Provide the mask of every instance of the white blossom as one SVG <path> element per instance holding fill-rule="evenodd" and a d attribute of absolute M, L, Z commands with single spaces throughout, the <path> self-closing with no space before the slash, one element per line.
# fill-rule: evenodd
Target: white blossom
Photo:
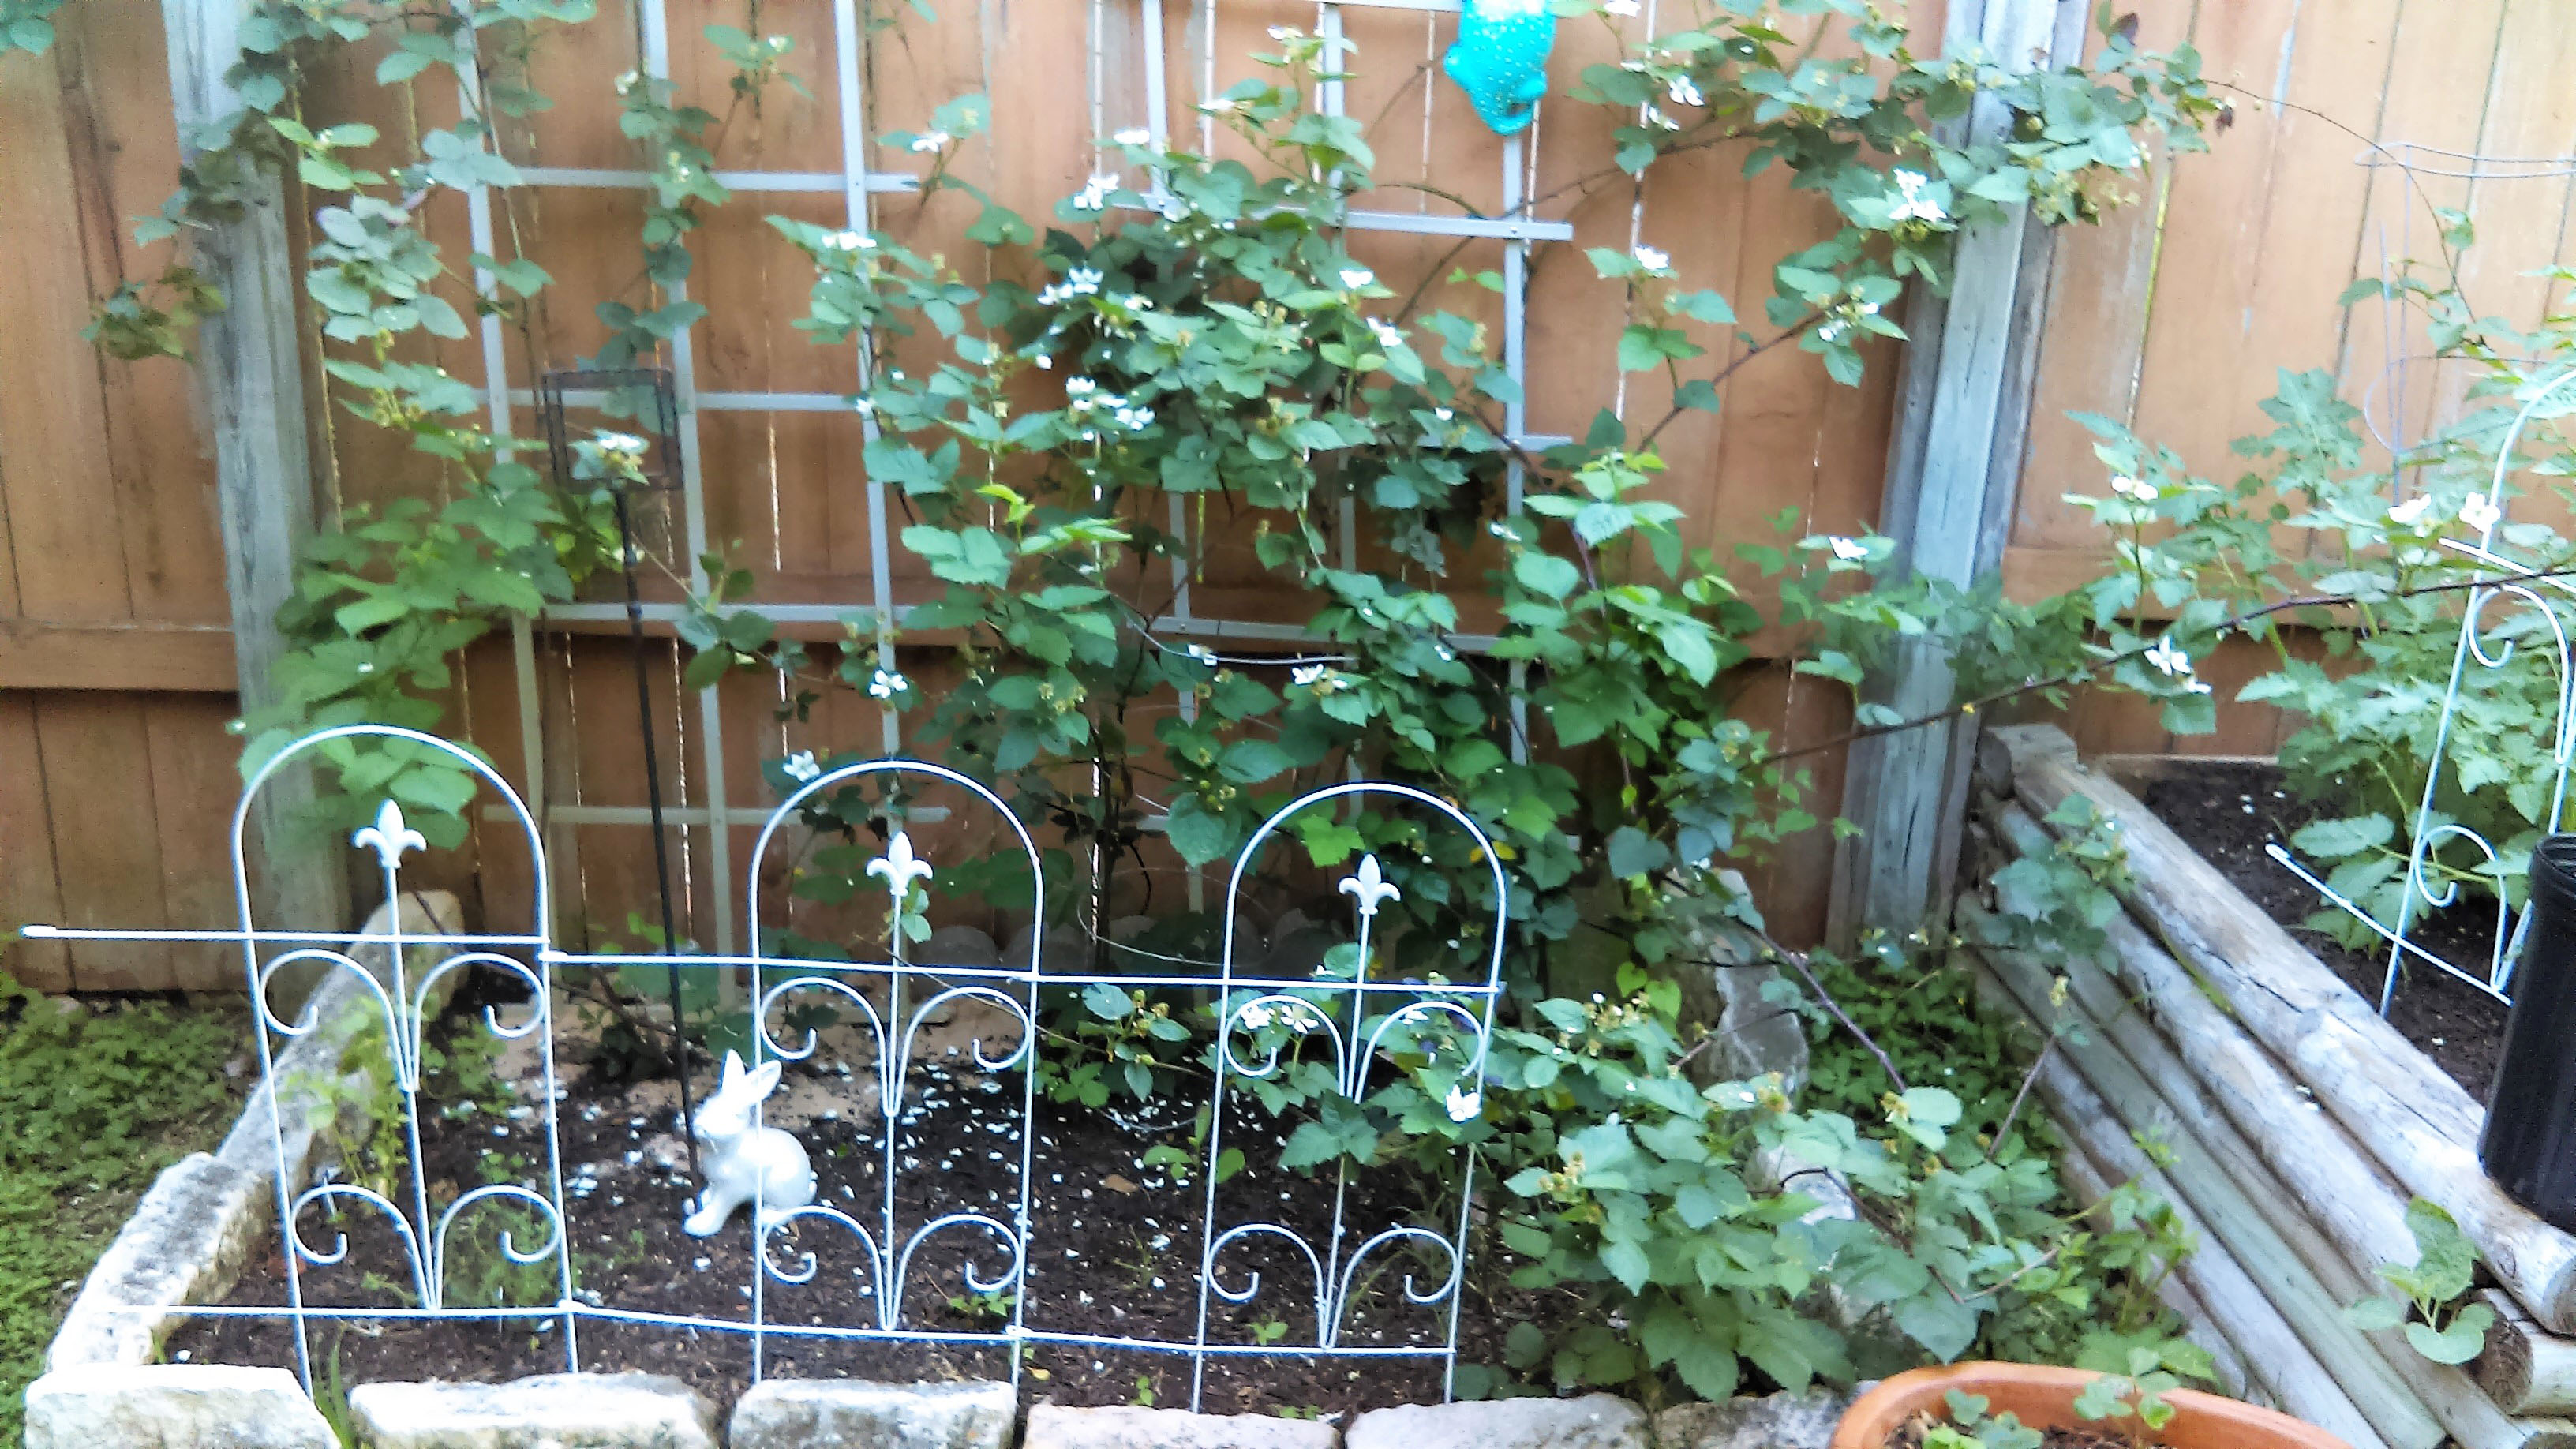
<path fill-rule="evenodd" d="M 636 70 L 629 70 L 616 77 L 615 90 L 621 96 L 627 95 L 639 83 L 640 77 Z"/>
<path fill-rule="evenodd" d="M 600 433 L 596 439 L 597 444 L 603 451 L 628 454 L 639 454 L 648 446 L 643 438 L 633 435 L 621 433 Z"/>
<path fill-rule="evenodd" d="M 2211 685 L 2195 677 L 2189 656 L 2175 645 L 2171 636 L 2166 635 L 2144 655 L 2146 661 L 2162 673 L 2181 682 L 2185 692 L 2192 694 L 2206 694 L 2211 692 Z"/>
<path fill-rule="evenodd" d="M 782 771 L 790 778 L 800 782 L 809 783 L 819 778 L 823 772 L 813 752 L 808 750 L 787 757 L 782 763 Z"/>
<path fill-rule="evenodd" d="M 1089 295 L 1097 293 L 1103 274 L 1099 269 L 1084 267 L 1072 267 L 1065 274 L 1065 285 L 1077 294 Z"/>
<path fill-rule="evenodd" d="M 2401 527 L 2414 528 L 2424 521 L 2430 509 L 2432 500 L 2429 494 L 2418 496 L 2404 503 L 2393 506 L 2388 510 L 2387 519 Z"/>
<path fill-rule="evenodd" d="M 1400 329 L 1380 318 L 1371 316 L 1365 319 L 1367 327 L 1381 348 L 1391 350 L 1405 345 L 1405 338 Z"/>
<path fill-rule="evenodd" d="M 1948 214 L 1938 201 L 1925 194 L 1930 178 L 1920 173 L 1899 168 L 1892 174 L 1900 190 L 1900 201 L 1890 209 L 1890 219 L 1895 222 L 1916 221 L 1938 223 L 1948 220 Z"/>
<path fill-rule="evenodd" d="M 1867 559 L 1869 552 L 1867 545 L 1855 538 L 1840 536 L 1829 536 L 1828 543 L 1835 558 L 1843 562 L 1860 562 Z"/>
<path fill-rule="evenodd" d="M 1294 667 L 1292 671 L 1292 683 L 1297 686 L 1306 687 L 1319 686 L 1329 671 L 1327 666 L 1319 663 Z"/>
<path fill-rule="evenodd" d="M 1346 289 L 1355 291 L 1372 285 L 1376 280 L 1372 270 L 1365 267 L 1354 266 L 1340 269 L 1339 278 Z"/>
<path fill-rule="evenodd" d="M 1246 1006 L 1238 1013 L 1237 1020 L 1242 1027 L 1256 1032 L 1271 1025 L 1276 1018 L 1276 1011 L 1266 1003 L 1256 1002 Z"/>
<path fill-rule="evenodd" d="M 881 700 L 887 700 L 910 689 L 909 681 L 899 672 L 890 671 L 881 667 L 873 671 L 867 690 L 871 697 Z"/>
<path fill-rule="evenodd" d="M 2133 476 L 2120 475 L 2113 478 L 2111 486 L 2116 495 L 2140 502 L 2154 502 L 2161 494 L 2156 486 Z"/>
<path fill-rule="evenodd" d="M 909 150 L 916 153 L 934 153 L 942 150 L 952 144 L 955 138 L 945 131 L 934 130 L 917 135 L 910 144 Z"/>
<path fill-rule="evenodd" d="M 1034 365 L 1040 370 L 1051 370 L 1053 366 L 1053 359 L 1051 355 L 1043 353 L 1037 353 L 1033 359 Z"/>
<path fill-rule="evenodd" d="M 1221 97 L 1200 103 L 1198 108 L 1201 112 L 1212 115 L 1231 113 L 1237 109 L 1238 103 L 1231 98 Z"/>
<path fill-rule="evenodd" d="M 1633 17 L 1639 14 L 1640 8 L 1639 0 L 1603 0 L 1602 9 L 1605 14 L 1618 17 Z"/>
<path fill-rule="evenodd" d="M 1303 32 L 1295 27 L 1284 25 L 1273 25 L 1268 28 L 1269 39 L 1279 42 L 1289 42 L 1303 38 Z"/>
<path fill-rule="evenodd" d="M 1447 1114 L 1454 1123 L 1463 1123 L 1472 1120 L 1479 1115 L 1481 1108 L 1480 1091 L 1463 1086 L 1454 1086 L 1447 1092 L 1445 1103 Z"/>
<path fill-rule="evenodd" d="M 2482 534 L 2492 530 L 2501 520 L 2501 509 L 2486 497 L 2473 495 L 2462 503 L 2458 515 L 2459 521 L 2468 528 Z"/>
<path fill-rule="evenodd" d="M 1660 249 L 1641 244 L 1632 248 L 1631 257 L 1638 266 L 1649 275 L 1660 276 L 1669 276 L 1673 274 L 1669 254 Z"/>
<path fill-rule="evenodd" d="M 1680 124 L 1658 107 L 1650 104 L 1644 108 L 1644 118 L 1647 124 L 1657 129 L 1668 131 L 1677 131 L 1681 129 Z"/>
<path fill-rule="evenodd" d="M 853 230 L 843 230 L 827 236 L 823 243 L 831 249 L 843 252 L 855 252 L 874 249 L 877 244 L 874 239 L 861 232 Z"/>
<path fill-rule="evenodd" d="M 1116 409 L 1114 416 L 1119 423 L 1133 431 L 1141 431 L 1153 423 L 1155 416 L 1153 409 L 1141 406 L 1123 406 Z"/>
<path fill-rule="evenodd" d="M 1151 142 L 1151 134 L 1146 128 L 1137 127 L 1120 130 L 1112 138 L 1115 143 L 1124 146 L 1144 146 Z"/>
<path fill-rule="evenodd" d="M 1189 658 L 1198 663 L 1212 667 L 1218 664 L 1218 658 L 1213 651 L 1201 644 L 1193 643 L 1186 647 L 1185 652 Z"/>
<path fill-rule="evenodd" d="M 1668 87 L 1668 98 L 1675 106 L 1704 107 L 1706 103 L 1704 94 L 1693 78 L 1687 75 L 1676 75 Z"/>
<path fill-rule="evenodd" d="M 1104 209 L 1110 196 L 1120 188 L 1120 179 L 1115 173 L 1101 172 L 1090 177 L 1081 191 L 1072 198 L 1071 203 L 1076 211 L 1097 212 Z"/>
<path fill-rule="evenodd" d="M 1065 390 L 1069 398 L 1087 398 L 1097 391 L 1097 383 L 1088 377 L 1078 376 L 1066 379 Z"/>

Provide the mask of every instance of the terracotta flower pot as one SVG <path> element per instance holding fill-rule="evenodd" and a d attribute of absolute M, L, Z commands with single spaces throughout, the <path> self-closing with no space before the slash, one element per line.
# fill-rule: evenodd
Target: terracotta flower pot
<path fill-rule="evenodd" d="M 1912 1370 L 1888 1379 L 1856 1400 L 1840 1419 L 1829 1449 L 1882 1449 L 1891 1433 L 1915 1412 L 1946 1413 L 1945 1394 L 1954 1391 L 1987 1398 L 1989 1414 L 2013 1413 L 2026 1426 L 2039 1430 L 2093 1427 L 2074 1412 L 2074 1400 L 2098 1374 L 2086 1370 L 1997 1362 L 1974 1362 Z M 2350 1449 L 2338 1436 L 2287 1415 L 2201 1391 L 2173 1390 L 2164 1396 L 2177 1412 L 2155 1439 L 2169 1449 Z"/>

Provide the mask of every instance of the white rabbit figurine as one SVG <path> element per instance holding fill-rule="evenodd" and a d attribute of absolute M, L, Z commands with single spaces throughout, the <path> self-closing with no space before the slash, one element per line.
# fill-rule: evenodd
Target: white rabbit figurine
<path fill-rule="evenodd" d="M 719 1089 L 695 1111 L 696 1134 L 706 1149 L 703 1157 L 704 1185 L 683 1227 L 690 1236 L 705 1238 L 718 1232 L 739 1205 L 752 1203 L 756 1228 L 762 1228 L 815 1200 L 816 1182 L 807 1151 L 784 1129 L 753 1126 L 754 1111 L 778 1086 L 782 1063 L 774 1060 L 746 1072 L 738 1053 L 728 1050 Z"/>

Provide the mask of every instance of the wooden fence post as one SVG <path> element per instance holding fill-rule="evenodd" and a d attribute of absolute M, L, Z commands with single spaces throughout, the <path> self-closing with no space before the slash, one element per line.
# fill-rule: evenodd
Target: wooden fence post
<path fill-rule="evenodd" d="M 1909 336 L 1879 526 L 1897 542 L 1900 567 L 1963 586 L 2000 568 L 2024 455 L 2038 341 L 2044 321 L 2051 248 L 2050 232 L 2016 204 L 1999 220 L 1963 230 L 1956 245 L 1951 293 L 1945 300 L 1918 288 L 1906 316 Z M 1977 721 L 1965 719 L 1859 742 L 1850 751 L 1842 811 L 1860 830 L 1837 845 L 1829 918 L 1831 938 L 1846 946 L 1861 928 L 1912 930 L 1948 897 L 1957 858 Z M 2081 51 L 2087 18 L 2085 0 L 1958 0 L 1949 11 L 1943 51 L 1954 56 L 1975 45 L 2004 65 L 2033 68 L 2057 64 Z M 1954 680 L 1943 650 L 1918 643 L 1903 647 L 1870 696 L 1911 719 L 1949 704 Z M 1966 143 L 2001 139 L 2014 119 L 2000 100 L 1982 95 L 1966 120 Z"/>
<path fill-rule="evenodd" d="M 285 226 L 283 186 L 272 179 L 241 218 L 198 235 L 199 266 L 226 298 L 226 309 L 200 326 L 197 371 L 216 458 L 219 521 L 233 625 L 240 707 L 246 713 L 277 701 L 274 667 L 285 647 L 273 618 L 292 592 L 298 546 L 313 530 L 313 488 L 298 337 L 296 275 Z M 308 815 L 317 790 L 309 764 L 278 772 L 264 787 L 245 826 L 248 849 L 257 866 L 252 903 L 257 924 L 279 929 L 338 930 L 352 924 L 351 901 L 343 850 L 311 828 Z M 243 0 L 162 0 L 173 108 L 183 158 L 193 159 L 201 128 L 242 108 L 222 77 L 239 56 Z"/>

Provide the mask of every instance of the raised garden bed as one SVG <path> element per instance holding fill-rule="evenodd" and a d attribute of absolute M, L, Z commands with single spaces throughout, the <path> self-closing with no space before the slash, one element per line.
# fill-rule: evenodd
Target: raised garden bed
<path fill-rule="evenodd" d="M 2096 768 L 2123 784 L 2250 900 L 2370 1003 L 2379 1000 L 2387 961 L 2383 951 L 2349 949 L 2303 923 L 2327 907 L 2314 890 L 2267 855 L 2266 846 L 2289 840 L 2300 828 L 2330 813 L 2291 794 L 2279 766 L 2265 760 L 2185 761 L 2154 757 L 2114 757 L 2095 762 Z M 2482 1105 L 2491 1089 L 2507 1013 L 2503 1003 L 2452 976 L 2418 965 L 2404 974 L 2388 1022 Z M 2488 949 L 2492 920 L 2473 922 L 2465 909 L 2416 924 L 2414 935 L 2422 944 L 2454 960 L 2480 960 Z"/>
<path fill-rule="evenodd" d="M 770 1262 L 802 1284 L 756 1274 L 747 1213 L 705 1240 L 684 1235 L 681 1220 L 697 1188 L 668 1077 L 630 1078 L 610 1020 L 573 1009 L 560 988 L 548 1030 L 504 1038 L 529 1011 L 521 976 L 477 966 L 445 975 L 430 1010 L 417 1114 L 423 1187 L 441 1204 L 489 1183 L 546 1186 L 550 1079 L 575 1298 L 630 1319 L 581 1318 L 568 1356 L 555 1258 L 514 1265 L 496 1247 L 504 1227 L 533 1249 L 548 1236 L 541 1221 L 503 1203 L 458 1220 L 444 1250 L 445 1309 L 537 1309 L 512 1319 L 399 1315 L 419 1305 L 405 1244 L 386 1217 L 355 1201 L 305 1206 L 296 1227 L 317 1258 L 299 1271 L 314 1383 L 326 1404 L 369 1383 L 504 1381 L 565 1372 L 658 1375 L 694 1394 L 720 1422 L 754 1382 L 1011 1380 L 1007 1301 L 967 1282 L 1006 1269 L 1005 1253 L 972 1229 L 925 1237 L 903 1273 L 905 1341 L 800 1335 L 799 1326 L 872 1327 L 878 1315 L 866 1253 L 841 1226 L 811 1219 L 780 1231 Z M 946 1213 L 1011 1214 L 1024 1134 L 1031 1187 L 1025 1323 L 1048 1334 L 1133 1341 L 1135 1349 L 1039 1340 L 1021 1348 L 1018 1379 L 1028 1397 L 1071 1406 L 1189 1404 L 1198 1289 L 1207 1198 L 1201 1104 L 1186 1098 L 1024 1110 L 1022 1075 L 977 1065 L 1013 1057 L 1021 1025 L 998 1006 L 963 997 L 932 1016 L 916 1038 L 900 1110 L 895 1216 L 902 1234 Z M 296 1193 L 325 1182 L 357 1183 L 401 1203 L 414 1193 L 374 993 L 345 970 L 325 977 L 312 1002 L 314 1028 L 280 1043 L 275 1092 L 258 1091 L 223 1145 L 165 1173 L 83 1292 L 49 1355 L 49 1369 L 166 1363 L 295 1369 L 299 1362 L 272 1183 L 281 1167 Z M 1338 1328 L 1340 1345 L 1425 1350 L 1420 1357 L 1298 1355 L 1317 1333 L 1312 1269 L 1282 1240 L 1254 1233 L 1223 1250 L 1218 1278 L 1243 1301 L 1210 1301 L 1206 1342 L 1282 1346 L 1278 1355 L 1210 1358 L 1199 1402 L 1210 1412 L 1349 1420 L 1373 1408 L 1442 1400 L 1445 1311 L 1407 1298 L 1446 1272 L 1399 1241 L 1350 1274 Z M 884 1198 L 874 1036 L 847 1016 L 822 1031 L 811 1064 L 793 1064 L 763 1114 L 811 1152 L 819 1199 L 873 1229 Z M 1238 1085 L 1228 1092 L 1227 1143 L 1243 1149 L 1216 1197 L 1221 1225 L 1261 1222 L 1328 1244 L 1336 1231 L 1334 1183 L 1275 1165 L 1300 1117 L 1271 1114 Z M 1515 1325 L 1560 1326 L 1575 1299 L 1508 1286 L 1501 1252 L 1469 1253 L 1457 1349 L 1463 1363 L 1500 1363 Z M 1389 1225 L 1455 1213 L 1402 1172 L 1355 1179 L 1341 1207 L 1354 1244 Z M 405 911 L 411 939 L 455 933 L 453 899 L 430 892 Z M 382 911 L 351 954 L 385 971 Z M 755 1283 L 763 1293 L 760 1369 L 749 1333 Z M 416 976 L 447 956 L 435 944 L 405 953 Z M 257 1315 L 190 1315 L 196 1304 L 264 1311 Z"/>
<path fill-rule="evenodd" d="M 2202 1232 L 2203 1248 L 2172 1287 L 2176 1305 L 2244 1376 L 2248 1391 L 2362 1446 L 2427 1449 L 2447 1437 L 2470 1449 L 2576 1442 L 2574 1345 L 2559 1336 L 2576 1329 L 2576 1242 L 2506 1199 L 2475 1162 L 2483 1109 L 2460 1078 L 2478 1078 L 2475 1023 L 2414 982 L 2404 991 L 2430 1007 L 2406 1024 L 2438 1051 L 2463 1041 L 2440 1062 L 2375 1012 L 2376 964 L 2345 959 L 2339 971 L 2282 923 L 2313 908 L 2261 884 L 2259 844 L 2240 821 L 2292 821 L 2291 802 L 2250 767 L 2194 768 L 2139 782 L 2178 820 L 2206 829 L 2213 855 L 2207 858 L 2117 777 L 2078 762 L 2071 741 L 2051 726 L 1996 729 L 1980 762 L 1972 879 L 2051 843 L 2046 818 L 2071 796 L 2082 796 L 2124 839 L 2131 882 L 2110 932 L 2109 970 L 1987 953 L 1983 986 L 1991 1002 L 2049 1022 L 2070 1011 L 2085 1027 L 2085 1045 L 2052 1052 L 2038 1086 L 2079 1148 L 2071 1176 L 2101 1185 L 2146 1172 Z M 2502 1316 L 2485 1356 L 2465 1370 L 2430 1363 L 2393 1332 L 2365 1334 L 2346 1323 L 2340 1309 L 2378 1290 L 2377 1264 L 2414 1261 L 2403 1210 L 2414 1196 L 2443 1205 L 2477 1247 Z M 2131 1134 L 2161 1137 L 2171 1160 L 2151 1164 Z M 2059 973 L 2067 979 L 2063 1008 L 2050 999 Z M 2269 910 L 2237 881 L 2266 890 Z"/>
<path fill-rule="evenodd" d="M 1032 1238 L 1046 1250 L 1029 1265 L 1030 1324 L 1107 1338 L 1188 1341 L 1196 1314 L 1204 1181 L 1147 1157 L 1156 1146 L 1188 1147 L 1197 1114 L 1159 1098 L 1132 1110 L 1053 1106 L 1041 1099 L 1034 1120 Z M 582 1033 L 568 1022 L 558 1033 L 561 1139 L 579 1296 L 631 1309 L 748 1323 L 754 1267 L 747 1213 L 703 1241 L 681 1231 L 694 1192 L 669 1080 L 623 1081 L 588 1067 Z M 979 1202 L 1008 1204 L 1019 1165 L 1019 1081 L 972 1070 L 972 1041 L 1006 1054 L 1010 1025 L 968 1007 L 926 1038 L 905 1099 L 901 1152 L 920 1166 L 897 1176 L 897 1221 L 908 1225 Z M 796 1337 L 795 1324 L 844 1324 L 873 1313 L 860 1256 L 826 1224 L 804 1223 L 781 1232 L 772 1260 L 791 1269 L 812 1251 L 819 1272 L 810 1286 L 765 1283 L 765 1376 L 896 1381 L 1009 1377 L 1001 1349 Z M 493 1382 L 565 1370 L 561 1322 L 448 1319 L 317 1324 L 312 1342 L 319 1372 L 347 1384 L 410 1379 Z M 1442 1399 L 1437 1360 L 1285 1358 L 1210 1361 L 1203 1404 L 1209 1412 L 1352 1416 L 1372 1408 Z M 542 1079 L 530 1052 L 499 1059 L 499 1098 L 458 1091 L 454 1073 L 428 1078 L 422 1101 L 425 1159 L 434 1186 L 516 1176 L 543 1154 Z M 881 1196 L 876 1089 L 863 1058 L 856 1072 L 794 1068 L 764 1116 L 809 1147 L 824 1200 L 869 1223 Z M 723 1417 L 752 1382 L 750 1337 L 584 1321 L 577 1329 L 583 1371 L 667 1374 L 694 1389 Z M 1187 1403 L 1192 1371 L 1183 1356 L 1036 1344 L 1023 1363 L 1032 1393 L 1068 1405 Z M 348 1233 L 346 1262 L 302 1269 L 303 1300 L 319 1308 L 401 1304 L 405 1295 L 387 1277 L 401 1250 L 385 1223 L 358 1211 L 332 1221 L 316 1208 L 300 1220 L 310 1242 Z M 1258 1271 L 1266 1287 L 1247 1304 L 1214 1303 L 1210 1334 L 1223 1341 L 1313 1337 L 1304 1266 L 1254 1243 L 1226 1254 L 1226 1282 Z M 994 1330 L 1008 1314 L 961 1288 L 970 1257 L 988 1274 L 997 1265 L 972 1234 L 926 1241 L 908 1276 L 905 1321 L 965 1333 Z M 1245 1138 L 1247 1166 L 1224 1187 L 1226 1205 L 1267 1204 L 1267 1218 L 1322 1243 L 1332 1234 L 1332 1183 L 1272 1167 L 1292 1120 Z M 292 1328 L 281 1318 L 192 1319 L 164 1347 L 172 1360 L 294 1368 Z M 1441 1317 L 1403 1301 L 1402 1276 L 1428 1266 L 1395 1256 L 1354 1295 L 1345 1342 L 1438 1346 Z M 1461 1360 L 1499 1363 L 1511 1325 L 1565 1313 L 1545 1296 L 1513 1290 L 1471 1260 Z M 450 1268 L 451 1302 L 552 1303 L 552 1264 L 511 1271 L 486 1246 L 472 1265 Z M 288 1302 L 285 1263 L 269 1241 L 215 1302 L 248 1307 Z M 1357 1183 L 1348 1208 L 1354 1224 L 1389 1220 L 1420 1196 L 1413 1183 Z M 432 1031 L 456 1057 L 488 1002 L 468 986 Z M 1254 1121 L 1260 1110 L 1243 1095 L 1229 1117 Z M 457 1240 L 492 1236 L 460 1222 Z M 700 1070 L 698 1100 L 714 1085 Z"/>

